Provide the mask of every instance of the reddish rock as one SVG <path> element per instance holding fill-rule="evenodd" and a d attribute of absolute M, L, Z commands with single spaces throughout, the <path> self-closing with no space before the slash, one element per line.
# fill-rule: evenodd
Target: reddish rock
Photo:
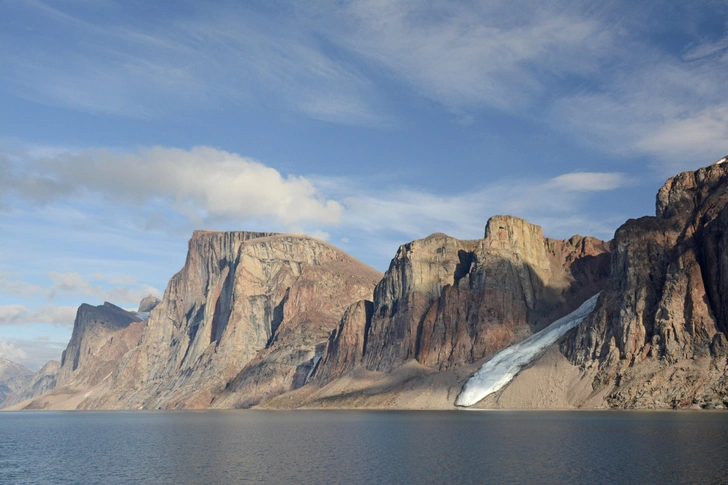
<path fill-rule="evenodd" d="M 370 321 L 362 321 L 362 313 L 345 318 L 329 341 L 322 361 L 313 378 L 321 384 L 360 365 L 369 370 L 390 372 L 413 358 L 427 366 L 441 370 L 475 362 L 523 339 L 546 324 L 568 313 L 601 289 L 609 273 L 609 244 L 596 239 L 576 236 L 568 240 L 560 241 L 545 238 L 540 227 L 511 216 L 494 216 L 487 223 L 484 240 L 461 241 L 440 233 L 401 246 L 383 279 L 376 287 Z"/>

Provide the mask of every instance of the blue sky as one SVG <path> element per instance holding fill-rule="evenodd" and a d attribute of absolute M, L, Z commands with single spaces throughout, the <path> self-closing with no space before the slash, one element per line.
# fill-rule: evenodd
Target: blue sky
<path fill-rule="evenodd" d="M 323 238 L 383 271 L 399 244 L 439 231 L 461 238 L 479 238 L 490 215 L 508 213 L 542 225 L 547 236 L 563 239 L 577 233 L 608 239 L 625 219 L 654 213 L 654 193 L 669 175 L 711 163 L 728 153 L 728 5 L 723 1 L 664 2 L 504 1 L 399 1 L 391 0 L 222 2 L 77 0 L 56 1 L 16 0 L 0 2 L 0 355 L 37 369 L 46 360 L 59 357 L 69 338 L 77 305 L 107 300 L 131 309 L 148 293 L 160 295 L 170 277 L 183 265 L 187 240 L 193 228 L 301 232 Z"/>

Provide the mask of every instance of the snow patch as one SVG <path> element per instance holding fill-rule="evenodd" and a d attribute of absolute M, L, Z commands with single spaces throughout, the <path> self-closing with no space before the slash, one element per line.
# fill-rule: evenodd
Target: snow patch
<path fill-rule="evenodd" d="M 315 354 L 314 358 L 313 359 L 313 364 L 311 368 L 307 374 L 305 379 L 304 381 L 304 385 L 306 384 L 313 373 L 322 357 L 322 354 Z"/>
<path fill-rule="evenodd" d="M 585 319 L 594 310 L 599 294 L 596 294 L 581 305 L 578 309 L 566 316 L 554 322 L 540 332 L 519 343 L 504 349 L 483 365 L 465 384 L 455 403 L 458 406 L 470 406 L 476 403 L 507 385 L 521 370 L 535 360 L 550 346 Z"/>

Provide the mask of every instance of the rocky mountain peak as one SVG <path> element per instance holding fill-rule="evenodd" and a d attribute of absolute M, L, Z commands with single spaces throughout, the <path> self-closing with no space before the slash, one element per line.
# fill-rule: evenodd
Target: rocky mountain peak
<path fill-rule="evenodd" d="M 517 244 L 521 244 L 530 240 L 544 240 L 543 231 L 541 227 L 518 217 L 506 215 L 496 215 L 489 218 L 486 224 L 484 238 L 492 243 L 493 247 L 503 246 Z"/>
<path fill-rule="evenodd" d="M 95 356 L 100 348 L 110 335 L 126 328 L 132 323 L 142 321 L 133 313 L 125 310 L 109 302 L 104 302 L 103 305 L 95 306 L 83 303 L 78 309 L 71 338 L 66 349 L 62 354 L 61 367 L 69 373 L 74 371 L 84 364 L 83 360 L 89 356 Z"/>
<path fill-rule="evenodd" d="M 150 294 L 141 300 L 138 310 L 139 313 L 146 313 L 151 311 L 162 301 Z"/>
<path fill-rule="evenodd" d="M 8 397 L 13 393 L 19 390 L 29 381 L 33 374 L 29 369 L 22 365 L 5 358 L 0 358 L 0 408 Z"/>
<path fill-rule="evenodd" d="M 303 384 L 317 356 L 317 348 L 322 347 L 348 305 L 362 299 L 371 299 L 373 289 L 381 274 L 327 243 L 309 236 L 241 231 L 231 232 L 195 231 L 191 237 L 185 266 L 169 282 L 161 302 L 150 315 L 138 346 L 126 355 L 109 381 L 111 391 L 98 401 L 84 406 L 166 408 L 215 406 L 245 407 Z"/>
<path fill-rule="evenodd" d="M 728 166 L 725 162 L 727 157 L 724 158 L 713 164 L 694 171 L 684 172 L 668 179 L 664 185 L 659 189 L 656 199 L 656 214 L 658 218 L 667 219 L 676 216 L 687 216 L 694 212 L 717 187 L 726 185 L 728 178 Z"/>

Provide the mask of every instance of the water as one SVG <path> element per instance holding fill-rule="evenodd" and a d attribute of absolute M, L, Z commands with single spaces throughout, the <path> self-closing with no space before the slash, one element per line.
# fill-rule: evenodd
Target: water
<path fill-rule="evenodd" d="M 728 413 L 646 412 L 318 412 L 207 411 L 195 412 L 0 412 L 0 483 L 35 484 L 95 484 L 138 483 L 161 484 L 229 483 L 312 484 L 558 484 L 723 484 L 728 482 Z"/>

